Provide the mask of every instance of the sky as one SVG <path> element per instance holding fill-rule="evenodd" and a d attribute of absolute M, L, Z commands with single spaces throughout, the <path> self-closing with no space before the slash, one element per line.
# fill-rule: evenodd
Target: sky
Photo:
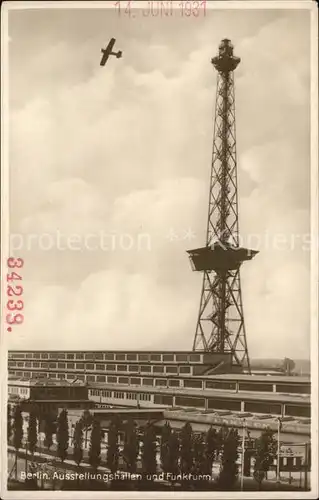
<path fill-rule="evenodd" d="M 196 326 L 202 281 L 201 273 L 192 272 L 186 251 L 205 245 L 216 85 L 216 72 L 210 63 L 222 38 L 230 38 L 241 61 L 235 72 L 239 215 L 240 234 L 245 244 L 260 251 L 253 261 L 244 264 L 241 271 L 245 321 L 250 358 L 277 357 L 307 358 L 310 352 L 309 297 L 310 165 L 310 12 L 294 10 L 210 10 L 197 16 L 146 16 L 140 11 L 134 11 L 135 17 L 112 9 L 73 9 L 9 11 L 9 138 L 11 255 L 25 259 L 21 273 L 23 280 L 24 322 L 14 326 L 8 338 L 9 349 L 191 349 Z M 113 35 L 117 40 L 115 48 L 124 51 L 121 59 L 111 58 L 105 67 L 99 66 L 101 50 Z"/>

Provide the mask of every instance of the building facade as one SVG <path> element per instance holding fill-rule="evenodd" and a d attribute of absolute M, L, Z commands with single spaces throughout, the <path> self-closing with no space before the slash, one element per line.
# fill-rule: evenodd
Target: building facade
<path fill-rule="evenodd" d="M 231 355 L 201 352 L 138 351 L 10 351 L 8 362 L 9 376 L 22 377 L 39 382 L 49 380 L 55 381 L 64 380 L 71 382 L 75 379 L 87 385 L 89 398 L 96 406 L 105 407 L 110 406 L 179 408 L 195 408 L 207 411 L 218 410 L 271 415 L 289 418 L 310 418 L 310 379 L 306 377 L 289 377 L 282 375 L 270 376 L 247 375 L 232 369 Z"/>

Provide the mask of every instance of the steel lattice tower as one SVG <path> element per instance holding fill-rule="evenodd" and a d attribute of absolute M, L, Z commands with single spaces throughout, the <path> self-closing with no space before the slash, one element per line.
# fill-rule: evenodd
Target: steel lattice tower
<path fill-rule="evenodd" d="M 203 272 L 203 280 L 199 312 L 193 346 L 193 350 L 207 351 L 221 353 L 232 352 L 234 364 L 241 366 L 245 364 L 250 372 L 250 367 L 244 320 L 240 275 L 240 267 L 243 261 L 251 259 L 258 252 L 239 247 L 236 141 L 234 76 L 234 71 L 240 62 L 240 58 L 233 56 L 233 47 L 230 40 L 223 39 L 219 47 L 219 55 L 210 60 L 218 73 L 215 112 L 213 147 L 210 183 L 206 246 L 195 250 L 188 251 L 194 270 Z"/>

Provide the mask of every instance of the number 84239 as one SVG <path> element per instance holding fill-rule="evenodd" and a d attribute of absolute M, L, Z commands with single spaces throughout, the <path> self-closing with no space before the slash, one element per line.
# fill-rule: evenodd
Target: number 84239
<path fill-rule="evenodd" d="M 19 270 L 23 267 L 24 263 L 23 259 L 10 257 L 7 261 L 8 270 L 7 279 L 7 297 L 8 295 L 6 322 L 10 325 L 23 323 L 24 319 L 24 315 L 18 311 L 22 311 L 24 307 L 24 303 L 22 299 L 18 299 L 17 297 L 21 297 L 23 293 L 23 287 L 16 282 L 22 282 L 22 277 Z"/>

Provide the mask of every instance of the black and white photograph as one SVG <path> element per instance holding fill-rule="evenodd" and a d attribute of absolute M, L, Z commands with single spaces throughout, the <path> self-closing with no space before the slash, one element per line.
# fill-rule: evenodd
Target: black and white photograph
<path fill-rule="evenodd" d="M 61 498 L 90 498 L 102 491 L 105 498 L 162 498 L 248 498 L 318 498 L 318 60 L 317 5 L 311 1 L 252 1 L 216 2 L 208 1 L 4 2 L 2 6 L 1 197 L 1 499 L 53 498 L 52 491 Z"/>

